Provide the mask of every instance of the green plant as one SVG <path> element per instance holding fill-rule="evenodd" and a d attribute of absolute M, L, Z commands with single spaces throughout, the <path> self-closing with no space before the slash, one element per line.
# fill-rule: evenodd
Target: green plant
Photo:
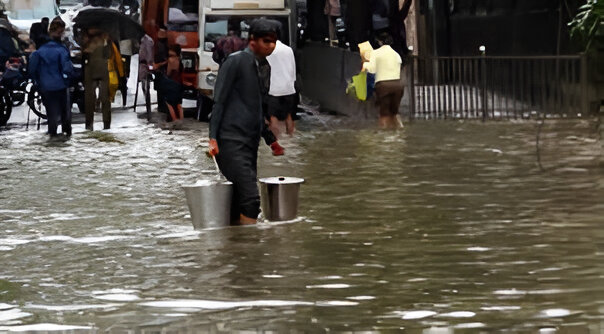
<path fill-rule="evenodd" d="M 113 134 L 104 132 L 96 131 L 89 131 L 91 132 L 87 132 L 84 138 L 95 139 L 96 139 L 101 142 L 114 143 L 124 144 L 124 142 L 116 138 Z"/>
<path fill-rule="evenodd" d="M 584 47 L 584 51 L 587 52 L 596 48 L 603 48 L 604 44 L 602 41 L 604 26 L 604 0 L 587 0 L 586 4 L 580 7 L 578 12 L 572 21 L 569 23 L 571 38 L 578 40 Z"/>

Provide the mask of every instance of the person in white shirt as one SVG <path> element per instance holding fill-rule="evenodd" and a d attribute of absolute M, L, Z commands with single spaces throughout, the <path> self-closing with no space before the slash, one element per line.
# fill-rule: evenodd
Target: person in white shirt
<path fill-rule="evenodd" d="M 295 132 L 295 125 L 292 116 L 296 109 L 297 105 L 297 94 L 295 89 L 296 73 L 296 64 L 294 54 L 292 49 L 280 41 L 277 41 L 276 47 L 271 55 L 266 58 L 271 67 L 270 84 L 269 92 L 267 102 L 267 111 L 269 118 L 269 126 L 272 132 L 278 137 L 279 135 L 279 122 L 285 122 L 286 128 L 286 132 L 291 135 Z"/>
<path fill-rule="evenodd" d="M 401 79 L 402 60 L 400 56 L 391 46 L 393 39 L 388 33 L 383 33 L 378 36 L 380 48 L 371 52 L 370 61 L 363 64 L 363 69 L 371 73 L 375 73 L 375 91 L 380 114 L 379 123 L 382 128 L 395 128 L 404 127 L 398 115 L 401 101 L 403 96 L 404 88 Z"/>

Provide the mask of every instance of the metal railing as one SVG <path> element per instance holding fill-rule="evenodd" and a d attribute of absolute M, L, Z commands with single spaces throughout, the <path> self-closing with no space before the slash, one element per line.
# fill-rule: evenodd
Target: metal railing
<path fill-rule="evenodd" d="M 569 56 L 500 57 L 490 56 L 462 57 L 411 57 L 407 66 L 407 81 L 411 92 L 410 97 L 410 117 L 425 119 L 525 119 L 535 117 L 582 117 L 588 113 L 587 93 L 587 64 L 585 56 Z"/>

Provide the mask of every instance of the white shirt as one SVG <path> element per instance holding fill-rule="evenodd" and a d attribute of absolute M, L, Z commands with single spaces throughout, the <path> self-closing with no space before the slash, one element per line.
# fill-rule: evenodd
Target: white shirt
<path fill-rule="evenodd" d="M 271 67 L 270 86 L 269 95 L 274 96 L 282 96 L 291 95 L 296 93 L 294 85 L 296 78 L 296 65 L 293 50 L 288 46 L 277 40 L 276 46 L 272 54 L 267 57 L 267 60 Z"/>
<path fill-rule="evenodd" d="M 400 80 L 402 60 L 399 54 L 387 45 L 385 45 L 376 50 L 372 51 L 369 62 L 364 63 L 364 68 L 376 75 L 375 80 L 375 84 L 381 81 Z"/>

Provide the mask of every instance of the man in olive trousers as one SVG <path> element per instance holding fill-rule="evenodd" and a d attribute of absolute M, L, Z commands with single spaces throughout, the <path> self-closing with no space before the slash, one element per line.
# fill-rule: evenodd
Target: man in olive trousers
<path fill-rule="evenodd" d="M 104 129 L 109 129 L 111 124 L 111 106 L 109 98 L 109 84 L 108 61 L 111 55 L 111 45 L 108 39 L 107 34 L 97 29 L 89 29 L 85 35 L 84 40 L 85 45 L 84 52 L 84 76 L 85 98 L 85 125 L 87 130 L 93 130 L 94 118 L 94 113 L 96 109 L 97 96 L 96 95 L 96 88 L 100 89 L 98 98 L 100 101 L 103 117 Z"/>

